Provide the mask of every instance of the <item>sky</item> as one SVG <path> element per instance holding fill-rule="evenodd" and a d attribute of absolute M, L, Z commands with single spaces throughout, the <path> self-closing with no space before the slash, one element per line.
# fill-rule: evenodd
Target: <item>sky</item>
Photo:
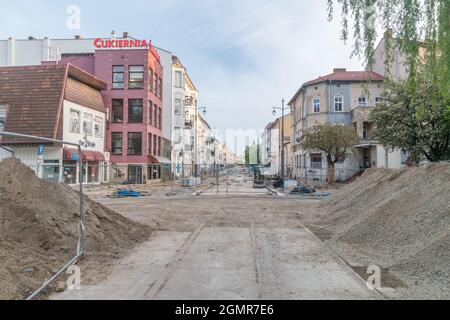
<path fill-rule="evenodd" d="M 41 0 L 37 1 L 13 0 L 2 0 L 0 4 L 0 40 L 10 37 L 25 38 L 29 36 L 54 38 L 71 37 L 77 34 L 87 37 L 108 37 L 113 29 L 118 35 L 125 31 L 135 38 L 152 39 L 155 45 L 175 53 L 182 61 L 200 92 L 199 105 L 208 108 L 207 119 L 213 127 L 222 130 L 239 130 L 262 129 L 277 117 L 272 116 L 272 107 L 280 106 L 283 98 L 289 102 L 303 82 L 331 73 L 333 68 L 344 67 L 350 70 L 363 70 L 362 62 L 357 58 L 350 59 L 352 47 L 340 40 L 340 18 L 328 22 L 326 0 L 163 0 L 129 1 Z M 81 10 L 80 30 L 69 30 L 66 25 L 69 15 L 66 8 L 76 4 Z"/>

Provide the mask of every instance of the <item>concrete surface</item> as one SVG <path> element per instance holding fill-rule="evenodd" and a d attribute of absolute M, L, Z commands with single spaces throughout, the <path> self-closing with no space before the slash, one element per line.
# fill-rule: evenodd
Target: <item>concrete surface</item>
<path fill-rule="evenodd" d="M 226 300 L 233 299 L 381 299 L 380 295 L 368 289 L 364 282 L 323 243 L 299 222 L 296 212 L 308 207 L 308 202 L 267 196 L 267 190 L 253 189 L 251 179 L 237 176 L 232 178 L 228 196 L 213 198 L 211 189 L 198 197 L 162 199 L 104 199 L 104 204 L 128 217 L 151 225 L 158 230 L 152 239 L 136 248 L 124 259 L 112 268 L 106 280 L 94 285 L 83 285 L 81 290 L 69 291 L 53 295 L 50 299 L 132 299 L 156 300 L 177 299 L 203 299 L 207 300 L 222 299 Z"/>

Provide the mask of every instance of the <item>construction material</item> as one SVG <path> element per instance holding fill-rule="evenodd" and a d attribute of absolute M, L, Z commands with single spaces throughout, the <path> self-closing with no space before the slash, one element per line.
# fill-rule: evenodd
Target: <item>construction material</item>
<path fill-rule="evenodd" d="M 121 190 L 117 191 L 115 195 L 122 198 L 125 197 L 141 197 L 141 193 L 130 189 L 124 189 L 126 190 Z"/>
<path fill-rule="evenodd" d="M 322 216 L 310 225 L 317 235 L 324 239 L 352 265 L 361 266 L 376 265 L 393 273 L 407 285 L 408 289 L 398 289 L 402 298 L 416 298 L 421 297 L 450 299 L 450 163 L 428 165 L 422 168 L 408 168 L 396 170 L 378 169 L 369 169 L 355 182 L 335 192 L 331 198 L 323 204 Z"/>
<path fill-rule="evenodd" d="M 24 299 L 43 284 L 45 280 L 50 278 L 76 254 L 79 234 L 78 225 L 80 218 L 78 192 L 67 186 L 41 180 L 35 176 L 35 172 L 16 159 L 10 158 L 0 163 L 0 299 Z M 84 283 L 103 277 L 107 267 L 114 260 L 123 256 L 128 250 L 149 237 L 151 233 L 150 228 L 129 220 L 97 203 L 86 198 L 84 202 L 86 221 L 85 255 L 81 263 Z M 90 272 L 101 264 L 103 271 Z M 50 290 L 56 289 L 56 283 Z"/>

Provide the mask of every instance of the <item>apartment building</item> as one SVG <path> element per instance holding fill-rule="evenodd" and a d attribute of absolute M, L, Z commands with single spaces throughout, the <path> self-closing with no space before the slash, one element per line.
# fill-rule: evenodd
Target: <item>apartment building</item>
<path fill-rule="evenodd" d="M 338 124 L 353 127 L 360 138 L 359 144 L 355 146 L 352 155 L 336 166 L 336 179 L 344 181 L 350 178 L 369 167 L 382 167 L 397 168 L 402 166 L 402 159 L 400 151 L 386 152 L 384 147 L 375 140 L 373 136 L 374 124 L 370 122 L 369 117 L 370 112 L 380 101 L 384 88 L 383 83 L 384 77 L 376 72 L 364 71 L 348 71 L 344 69 L 334 69 L 332 73 L 307 82 L 303 84 L 289 103 L 292 113 L 292 121 L 293 177 L 299 178 L 325 181 L 326 177 L 327 164 L 325 155 L 318 151 L 304 150 L 301 145 L 301 139 L 304 131 L 318 124 Z"/>

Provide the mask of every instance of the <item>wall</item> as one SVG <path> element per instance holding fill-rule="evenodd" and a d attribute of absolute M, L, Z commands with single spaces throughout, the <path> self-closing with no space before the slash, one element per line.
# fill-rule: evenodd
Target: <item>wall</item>
<path fill-rule="evenodd" d="M 104 154 L 104 139 L 106 131 L 105 128 L 105 114 L 82 106 L 68 101 L 64 101 L 63 120 L 63 140 L 69 142 L 77 143 L 84 140 L 85 136 L 90 141 L 95 143 L 95 147 L 85 148 L 83 149 L 90 151 L 96 151 Z M 93 115 L 93 122 L 96 116 L 102 119 L 102 132 L 101 136 L 95 136 L 94 131 L 92 135 L 85 135 L 83 132 L 83 127 L 82 123 L 84 114 L 89 114 Z M 80 133 L 74 133 L 70 132 L 70 110 L 75 110 L 80 112 L 81 120 L 81 124 Z M 74 147 L 68 146 L 70 148 Z"/>

